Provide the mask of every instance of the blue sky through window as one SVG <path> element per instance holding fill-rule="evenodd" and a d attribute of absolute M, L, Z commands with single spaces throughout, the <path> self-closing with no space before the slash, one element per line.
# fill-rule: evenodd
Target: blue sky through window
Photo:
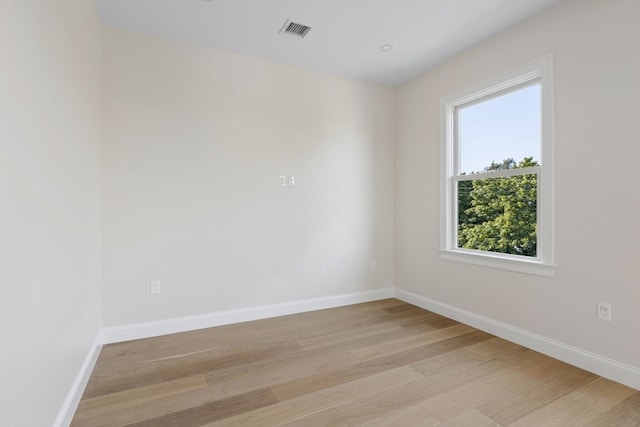
<path fill-rule="evenodd" d="M 525 157 L 532 157 L 540 163 L 540 149 L 541 127 L 540 85 L 536 84 L 468 107 L 463 107 L 458 110 L 458 124 L 460 155 L 460 173 L 481 172 L 493 162 L 499 163 L 508 158 L 513 158 L 517 163 Z"/>

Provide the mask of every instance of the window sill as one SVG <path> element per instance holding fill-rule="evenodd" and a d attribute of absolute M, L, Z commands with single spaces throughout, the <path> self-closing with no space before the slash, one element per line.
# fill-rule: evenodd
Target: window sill
<path fill-rule="evenodd" d="M 468 250 L 453 249 L 443 250 L 439 251 L 442 259 L 493 268 L 547 277 L 553 277 L 555 266 L 550 264 L 543 264 L 539 259 L 527 259 L 524 257 L 495 254 L 485 252 Z"/>

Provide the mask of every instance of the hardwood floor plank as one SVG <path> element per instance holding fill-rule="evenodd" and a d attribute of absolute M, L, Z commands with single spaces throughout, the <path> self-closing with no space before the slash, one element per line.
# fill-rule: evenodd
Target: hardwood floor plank
<path fill-rule="evenodd" d="M 450 377 L 439 381 L 441 388 L 435 396 L 418 404 L 423 407 L 441 421 L 447 421 L 456 417 L 462 412 L 473 409 L 494 402 L 500 402 L 510 399 L 513 393 L 517 393 L 525 387 L 526 382 L 521 371 L 536 362 L 519 357 L 521 352 L 513 352 L 511 357 L 502 354 L 500 358 L 479 358 L 477 364 L 466 367 L 464 365 L 458 368 L 449 369 Z M 457 371 L 458 375 L 452 375 Z"/>
<path fill-rule="evenodd" d="M 396 387 L 382 390 L 341 405 L 336 409 L 345 419 L 350 424 L 355 425 L 363 423 L 372 423 L 391 412 L 402 411 L 435 394 L 439 386 L 432 379 L 424 378 Z"/>
<path fill-rule="evenodd" d="M 103 418 L 111 412 L 116 412 L 148 402 L 190 391 L 205 388 L 207 384 L 203 374 L 193 376 L 180 378 L 175 380 L 138 388 L 134 388 L 115 393 L 104 395 L 99 397 L 81 400 L 78 409 L 78 414 L 74 419 L 73 426 L 94 425 L 92 419 L 99 418 Z M 82 420 L 90 420 L 85 423 Z"/>
<path fill-rule="evenodd" d="M 500 424 L 507 425 L 532 412 L 564 396 L 570 392 L 587 384 L 595 379 L 595 375 L 568 365 L 562 362 L 547 358 L 547 362 L 536 365 L 530 369 L 523 370 L 522 382 L 524 386 L 518 390 L 514 390 L 511 394 L 503 399 L 492 401 L 477 408 Z"/>
<path fill-rule="evenodd" d="M 419 311 L 420 309 L 394 314 L 392 318 L 391 318 L 394 323 L 400 326 L 409 326 L 419 324 L 424 324 L 429 326 L 434 329 L 439 329 L 452 326 L 459 324 L 459 322 L 444 317 L 434 313 Z"/>
<path fill-rule="evenodd" d="M 481 360 L 486 360 L 476 354 L 468 351 L 468 347 L 466 347 L 418 361 L 411 365 L 415 369 L 421 372 L 427 377 L 446 374 L 448 377 L 450 372 L 458 372 L 462 369 L 471 369 L 479 364 Z"/>
<path fill-rule="evenodd" d="M 509 355 L 503 355 L 499 358 L 495 357 L 483 357 L 465 350 L 460 350 L 440 356 L 434 359 L 448 359 L 447 368 L 426 372 L 425 379 L 393 389 L 380 392 L 339 407 L 338 410 L 349 423 L 360 423 L 381 417 L 388 412 L 414 405 L 429 399 L 445 394 L 449 390 L 453 390 L 477 378 L 485 380 L 494 377 L 503 370 L 515 366 L 516 360 L 520 360 L 517 354 Z M 450 400 L 458 400 L 458 392 L 456 391 L 445 397 L 443 404 L 448 405 Z M 452 407 L 453 415 L 445 419 L 449 419 L 461 412 L 462 406 L 455 403 Z M 432 412 L 430 407 L 423 407 L 432 415 L 437 416 L 437 412 Z"/>
<path fill-rule="evenodd" d="M 413 305 L 409 304 L 398 304 L 393 306 L 385 308 L 384 311 L 388 312 L 389 313 L 393 313 L 420 312 L 421 310 L 417 307 Z"/>
<path fill-rule="evenodd" d="M 473 328 L 461 324 L 445 328 L 439 329 L 429 332 L 395 340 L 389 340 L 382 343 L 350 351 L 361 360 L 369 360 L 397 353 L 449 338 L 472 332 Z"/>
<path fill-rule="evenodd" d="M 338 412 L 333 409 L 322 411 L 309 416 L 280 425 L 280 427 L 351 427 L 342 417 Z"/>
<path fill-rule="evenodd" d="M 460 323 L 452 319 L 444 318 L 445 317 L 441 317 L 436 319 L 431 320 L 427 320 L 425 323 L 437 329 L 448 328 L 454 326 L 461 324 Z"/>
<path fill-rule="evenodd" d="M 373 306 L 363 304 L 355 306 L 352 310 L 329 309 L 296 314 L 280 317 L 265 319 L 255 324 L 256 331 L 260 333 L 265 337 L 270 339 L 279 338 L 298 341 L 316 336 L 323 335 L 328 332 L 360 328 L 395 320 L 397 317 Z M 331 315 L 327 316 L 327 311 L 331 310 Z"/>
<path fill-rule="evenodd" d="M 126 360 L 127 363 L 143 361 L 152 358 L 162 357 L 163 353 L 167 355 L 175 355 L 181 353 L 220 348 L 221 344 L 217 341 L 209 328 L 201 330 L 193 331 L 150 338 L 110 344 L 105 345 L 100 355 L 101 364 L 107 363 L 109 360 L 114 359 L 121 361 Z"/>
<path fill-rule="evenodd" d="M 273 386 L 272 390 L 279 400 L 284 400 L 307 393 L 379 373 L 389 369 L 395 368 L 410 364 L 439 355 L 451 352 L 469 345 L 489 339 L 491 336 L 480 331 L 476 331 L 418 347 L 402 352 L 362 362 L 345 370 L 339 370 L 305 377 L 299 380 Z"/>
<path fill-rule="evenodd" d="M 449 364 L 447 369 L 431 372 L 425 375 L 425 379 L 402 387 L 373 395 L 337 408 L 349 423 L 359 423 L 369 420 L 374 420 L 387 412 L 419 403 L 422 408 L 422 402 L 437 397 L 468 383 L 476 378 L 484 379 L 495 376 L 497 372 L 505 368 L 507 362 L 480 356 L 467 352 L 461 351 L 441 356 L 442 359 L 446 356 L 456 361 Z M 462 406 L 458 404 L 459 396 L 457 392 L 453 392 L 444 399 L 445 409 L 451 399 L 458 403 L 450 405 L 453 415 L 439 420 L 449 419 L 461 412 Z M 425 410 L 437 418 L 438 412 L 431 411 L 430 407 L 424 406 Z M 464 354 L 468 357 L 459 357 Z"/>
<path fill-rule="evenodd" d="M 502 427 L 501 425 L 475 409 L 466 411 L 454 418 L 438 425 L 438 427 Z"/>
<path fill-rule="evenodd" d="M 163 416 L 157 417 L 134 423 L 128 425 L 128 427 L 173 427 L 177 426 L 186 427 L 198 427 L 208 423 L 227 418 L 259 408 L 263 408 L 276 403 L 275 397 L 269 389 L 262 389 L 219 400 L 187 409 L 170 413 Z"/>
<path fill-rule="evenodd" d="M 219 396 L 218 391 L 207 388 L 194 390 L 142 403 L 135 406 L 122 408 L 116 411 L 111 411 L 106 416 L 88 418 L 86 425 L 93 427 L 120 427 L 162 417 L 169 414 L 181 412 L 185 413 L 190 410 L 195 410 L 199 407 L 206 407 L 215 403 L 220 404 L 220 402 L 226 403 L 230 402 L 239 406 L 246 400 L 249 404 L 259 398 L 265 402 L 276 402 L 275 398 L 268 388 L 264 388 L 247 393 L 234 395 L 224 398 Z M 245 409 L 252 406 L 248 404 Z"/>
<path fill-rule="evenodd" d="M 427 412 L 425 409 L 417 405 L 410 405 L 410 406 L 388 411 L 384 414 L 373 419 L 361 422 L 350 422 L 349 425 L 355 427 L 368 427 L 391 426 L 414 427 L 426 427 L 439 425 L 440 421 Z"/>
<path fill-rule="evenodd" d="M 261 349 L 224 352 L 217 351 L 199 353 L 185 357 L 133 365 L 124 369 L 113 372 L 100 371 L 86 388 L 83 398 L 90 398 L 121 391 L 131 388 L 139 387 L 177 379 L 182 377 L 219 370 L 234 369 L 239 366 L 256 361 L 270 360 L 281 356 L 298 348 L 296 343 L 276 343 Z"/>
<path fill-rule="evenodd" d="M 601 412 L 605 412 L 637 392 L 631 388 L 600 377 L 588 384 L 570 393 L 568 397 L 585 404 Z"/>
<path fill-rule="evenodd" d="M 409 383 L 423 378 L 422 374 L 407 366 L 389 370 L 381 373 L 331 387 L 326 388 L 288 400 L 282 401 L 270 406 L 241 414 L 216 423 L 208 424 L 207 427 L 222 426 L 256 426 L 260 425 L 273 426 L 295 421 L 322 411 L 330 409 L 366 395 L 402 384 Z"/>
<path fill-rule="evenodd" d="M 354 337 L 349 340 L 340 340 L 336 342 L 328 343 L 320 347 L 327 351 L 339 351 L 346 352 L 368 346 L 372 346 L 390 340 L 401 339 L 436 330 L 432 327 L 423 322 L 402 326 L 398 326 L 390 330 L 380 329 L 377 333 L 369 334 L 359 337 Z"/>
<path fill-rule="evenodd" d="M 640 426 L 640 392 L 635 392 L 635 393 L 585 425 L 585 427 L 626 426 Z"/>
<path fill-rule="evenodd" d="M 506 425 L 510 427 L 528 427 L 532 426 L 547 427 L 581 427 L 599 416 L 601 412 L 584 404 L 567 397 L 565 397 L 554 401 L 537 410 L 530 413 L 514 422 Z"/>
<path fill-rule="evenodd" d="M 295 359 L 289 359 L 261 365 L 243 367 L 233 371 L 226 371 L 224 377 L 215 372 L 207 374 L 206 378 L 210 388 L 219 390 L 220 397 L 233 393 L 245 392 L 259 388 L 267 384 L 279 384 L 301 379 L 309 375 L 321 375 L 329 370 L 340 369 L 347 369 L 356 363 L 357 359 L 349 353 L 327 354 L 320 353 L 309 357 L 303 352 Z"/>
<path fill-rule="evenodd" d="M 387 332 L 397 331 L 403 328 L 391 322 L 382 322 L 379 324 L 361 328 L 354 329 L 340 330 L 301 340 L 299 340 L 299 343 L 303 349 L 310 350 L 336 344 L 352 341 L 352 340 L 377 335 Z"/>
<path fill-rule="evenodd" d="M 467 350 L 482 356 L 489 356 L 499 354 L 504 354 L 508 353 L 522 349 L 520 345 L 513 343 L 497 337 L 488 340 L 468 347 Z"/>

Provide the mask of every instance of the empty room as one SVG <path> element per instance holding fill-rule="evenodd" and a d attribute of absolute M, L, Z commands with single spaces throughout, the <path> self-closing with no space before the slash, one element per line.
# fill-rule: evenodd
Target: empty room
<path fill-rule="evenodd" d="M 197 426 L 514 426 L 640 426 L 640 192 L 635 167 L 640 158 L 640 0 L 0 0 L 0 427 Z"/>

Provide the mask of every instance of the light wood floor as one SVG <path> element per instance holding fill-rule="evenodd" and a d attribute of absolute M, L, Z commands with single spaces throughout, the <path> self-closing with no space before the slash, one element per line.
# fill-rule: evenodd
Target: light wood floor
<path fill-rule="evenodd" d="M 104 346 L 71 426 L 306 426 L 438 426 L 443 427 L 534 426 L 640 426 L 640 392 L 597 376 L 451 320 L 393 299 Z"/>

